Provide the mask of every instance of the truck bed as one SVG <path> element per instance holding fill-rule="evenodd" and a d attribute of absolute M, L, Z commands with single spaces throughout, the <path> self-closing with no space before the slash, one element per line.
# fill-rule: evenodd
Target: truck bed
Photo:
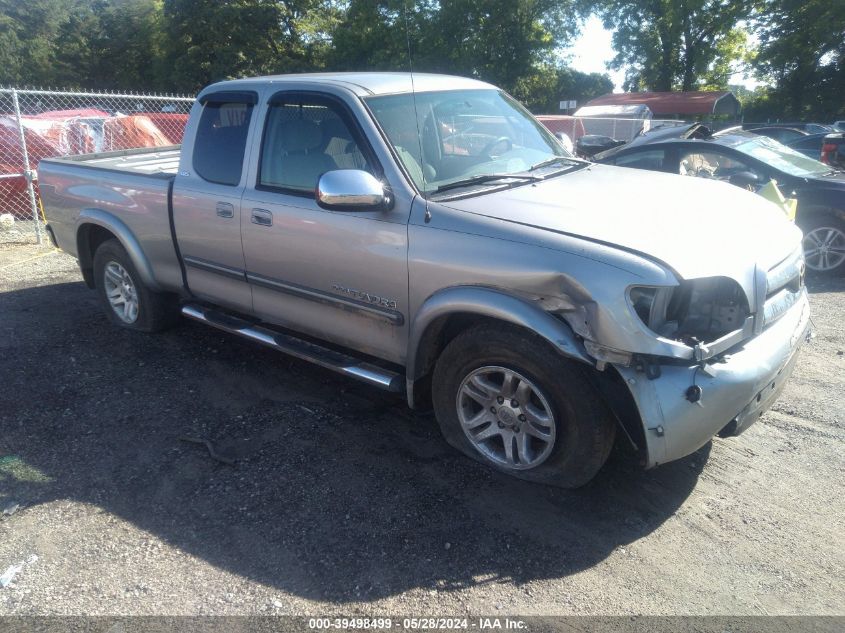
<path fill-rule="evenodd" d="M 69 163 L 75 165 L 129 173 L 167 177 L 175 176 L 179 165 L 181 146 L 174 146 L 123 150 L 66 157 L 45 159 L 52 163 Z"/>
<path fill-rule="evenodd" d="M 176 291 L 182 287 L 181 270 L 171 230 L 169 202 L 169 189 L 179 167 L 180 145 L 160 148 L 146 148 L 41 160 L 38 166 L 38 181 L 49 231 L 61 249 L 79 258 L 83 274 L 90 274 L 93 254 L 88 246 L 87 233 L 99 226 L 108 227 L 128 250 L 144 254 L 147 263 L 145 280 L 152 288 Z"/>

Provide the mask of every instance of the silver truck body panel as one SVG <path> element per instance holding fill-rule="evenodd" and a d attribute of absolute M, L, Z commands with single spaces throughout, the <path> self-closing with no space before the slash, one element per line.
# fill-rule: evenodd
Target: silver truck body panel
<path fill-rule="evenodd" d="M 191 294 L 207 302 L 239 311 L 404 368 L 411 404 L 416 381 L 430 372 L 433 360 L 426 348 L 434 331 L 452 316 L 496 319 L 533 331 L 567 358 L 622 376 L 637 407 L 646 438 L 649 467 L 690 454 L 735 418 L 742 431 L 755 416 L 758 394 L 761 408 L 772 398 L 765 385 L 780 385 L 791 370 L 789 361 L 808 331 L 807 293 L 791 286 L 803 273 L 799 231 L 763 199 L 724 184 L 643 171 L 593 165 L 541 181 L 463 198 L 422 198 L 362 98 L 372 95 L 411 92 L 411 77 L 404 73 L 337 73 L 329 75 L 294 75 L 224 82 L 206 88 L 200 96 L 219 90 L 255 91 L 256 96 L 241 180 L 237 186 L 211 184 L 193 173 L 193 143 L 202 106 L 198 100 L 190 116 L 172 194 L 173 226 Z M 167 195 L 176 149 L 132 155 L 41 161 L 41 186 L 48 218 L 61 248 L 76 255 L 79 226 L 92 222 L 113 231 L 158 289 L 184 293 L 179 260 L 171 234 Z M 342 102 L 359 124 L 394 198 L 386 210 L 353 212 L 326 211 L 311 198 L 256 187 L 262 130 L 272 94 L 287 90 L 325 93 Z M 628 291 L 633 286 L 672 288 L 692 280 L 715 277 L 732 279 L 742 289 L 751 311 L 747 326 L 720 363 L 692 360 L 699 351 L 679 340 L 665 338 L 648 329 L 629 304 Z M 412 82 L 417 91 L 492 89 L 488 84 L 467 79 L 415 74 Z M 587 344 L 599 345 L 624 355 L 661 359 L 661 376 L 649 378 L 635 363 L 605 362 L 587 351 Z M 691 383 L 701 385 L 705 393 L 699 404 L 683 397 Z"/>
<path fill-rule="evenodd" d="M 530 330 L 542 338 L 563 356 L 591 365 L 594 361 L 587 353 L 583 345 L 565 323 L 555 318 L 540 305 L 494 288 L 474 285 L 457 285 L 439 290 L 427 298 L 416 312 L 408 344 L 408 354 L 406 367 L 407 399 L 413 408 L 415 381 L 431 368 L 425 365 L 431 359 L 421 358 L 420 352 L 424 347 L 423 340 L 441 320 L 457 314 L 470 315 L 479 319 L 492 319 Z"/>
<path fill-rule="evenodd" d="M 416 193 L 407 183 L 364 106 L 347 84 L 323 84 L 298 75 L 283 81 L 276 81 L 264 86 L 266 91 L 254 118 L 263 122 L 267 114 L 266 100 L 280 92 L 320 92 L 337 98 L 347 107 L 360 125 L 392 189 L 395 201 L 389 210 L 356 212 L 330 211 L 318 207 L 314 199 L 277 191 L 256 189 L 260 149 L 260 131 L 252 140 L 241 216 L 241 232 L 248 274 L 251 281 L 255 314 L 261 318 L 400 365 L 405 362 L 409 313 L 408 290 L 408 216 Z M 273 224 L 268 226 L 252 222 L 253 210 L 266 211 Z"/>
<path fill-rule="evenodd" d="M 192 161 L 194 154 L 193 144 L 203 105 L 198 100 L 193 105 L 183 137 L 189 142 L 184 146 L 181 160 L 173 188 L 173 220 L 180 251 L 184 262 L 188 286 L 195 296 L 231 309 L 247 312 L 253 311 L 252 290 L 246 279 L 244 256 L 241 240 L 241 198 L 245 188 L 247 169 L 242 170 L 240 182 L 235 187 L 206 181 L 195 173 Z M 248 133 L 247 148 L 260 131 L 261 124 L 253 112 Z"/>
<path fill-rule="evenodd" d="M 655 172 L 656 178 L 643 178 L 639 171 L 596 164 L 563 178 L 556 178 L 534 185 L 446 203 L 453 208 L 603 242 L 634 251 L 664 263 L 685 280 L 713 276 L 726 276 L 736 280 L 746 290 L 753 305 L 753 268 L 748 265 L 749 257 L 766 270 L 780 262 L 800 238 L 800 230 L 760 196 L 728 184 Z M 718 256 L 702 256 L 702 251 L 710 247 L 718 249 Z M 618 199 L 618 189 L 625 191 L 624 205 Z M 754 235 L 765 235 L 765 239 L 754 239 Z"/>
<path fill-rule="evenodd" d="M 252 308 L 252 292 L 246 280 L 244 259 L 240 236 L 240 198 L 243 192 L 242 188 L 234 189 L 213 183 L 198 183 L 199 179 L 180 176 L 174 184 L 173 203 L 173 220 L 185 269 L 188 286 L 194 295 L 208 301 L 214 301 L 228 308 L 250 312 Z M 218 208 L 225 207 L 232 216 L 223 217 L 218 214 Z"/>
<path fill-rule="evenodd" d="M 405 72 L 338 72 L 334 73 L 304 73 L 292 75 L 278 75 L 227 81 L 209 86 L 200 93 L 199 98 L 224 86 L 230 90 L 253 89 L 257 86 L 263 88 L 270 86 L 270 90 L 287 88 L 294 85 L 306 83 L 317 86 L 322 90 L 343 89 L 358 97 L 393 94 L 411 93 L 412 88 L 419 92 L 471 89 L 497 89 L 492 85 L 478 80 L 462 77 L 425 73 L 414 73 L 412 78 L 410 74 Z"/>
<path fill-rule="evenodd" d="M 181 154 L 181 147 L 177 145 L 168 147 L 129 149 L 83 155 L 49 159 L 51 163 L 65 163 L 129 173 L 167 177 L 175 174 L 178 168 Z"/>
<path fill-rule="evenodd" d="M 157 174 L 174 175 L 178 169 L 181 153 L 180 146 L 173 146 L 168 148 L 158 148 L 125 150 L 96 154 L 85 160 L 85 165 L 100 168 L 140 174 Z M 66 160 L 74 161 L 73 157 Z"/>
<path fill-rule="evenodd" d="M 133 258 L 134 263 L 143 276 L 147 270 L 152 278 L 144 280 L 154 288 L 178 291 L 182 286 L 181 270 L 172 238 L 168 218 L 168 196 L 169 178 L 164 175 L 140 174 L 131 169 L 125 171 L 114 168 L 93 168 L 78 160 L 50 159 L 41 161 L 40 166 L 43 176 L 38 183 L 45 210 L 58 244 L 63 250 L 78 257 L 78 241 L 82 227 L 86 225 L 97 225 L 111 231 L 121 242 Z"/>
<path fill-rule="evenodd" d="M 781 319 L 760 335 L 752 339 L 735 352 L 728 355 L 723 362 L 711 363 L 702 368 L 697 365 L 681 366 L 663 366 L 660 379 L 650 380 L 630 367 L 616 367 L 627 383 L 636 401 L 646 429 L 648 468 L 674 460 L 690 454 L 705 444 L 724 427 L 726 420 L 738 420 L 737 433 L 746 430 L 772 403 L 791 374 L 798 350 L 807 337 L 810 326 L 809 304 L 805 290 L 799 302 Z M 691 384 L 699 385 L 703 391 L 701 401 L 693 403 L 682 397 Z"/>

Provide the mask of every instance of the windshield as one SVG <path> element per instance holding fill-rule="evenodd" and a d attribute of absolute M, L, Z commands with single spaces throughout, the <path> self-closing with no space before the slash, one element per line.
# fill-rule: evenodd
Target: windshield
<path fill-rule="evenodd" d="M 790 175 L 798 177 L 809 177 L 822 175 L 831 171 L 831 167 L 808 157 L 774 140 L 764 136 L 760 136 L 735 146 L 738 150 Z"/>
<path fill-rule="evenodd" d="M 550 159 L 570 157 L 556 139 L 519 104 L 501 91 L 491 89 L 429 92 L 402 94 L 367 98 L 366 102 L 416 185 L 424 194 L 447 188 L 449 184 L 475 177 L 477 182 L 483 181 L 485 176 L 517 174 Z"/>

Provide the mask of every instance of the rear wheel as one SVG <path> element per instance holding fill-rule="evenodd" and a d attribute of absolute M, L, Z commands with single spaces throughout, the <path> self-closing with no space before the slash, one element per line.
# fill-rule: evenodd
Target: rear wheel
<path fill-rule="evenodd" d="M 179 318 L 179 309 L 177 296 L 171 294 L 154 292 L 143 284 L 135 267 L 125 250 L 118 240 L 112 239 L 104 242 L 99 246 L 94 256 L 94 274 L 97 291 L 107 315 L 112 322 L 124 328 L 150 332 L 163 330 L 175 324 Z"/>
<path fill-rule="evenodd" d="M 560 356 L 534 335 L 504 326 L 487 326 L 465 332 L 451 341 L 438 359 L 433 378 L 433 396 L 435 412 L 442 432 L 448 442 L 472 458 L 518 478 L 571 488 L 586 484 L 604 464 L 613 444 L 615 426 L 608 410 L 580 367 Z"/>
<path fill-rule="evenodd" d="M 845 270 L 845 221 L 829 214 L 811 216 L 801 227 L 804 232 L 803 246 L 806 265 L 809 271 L 818 274 L 829 275 L 842 274 Z"/>

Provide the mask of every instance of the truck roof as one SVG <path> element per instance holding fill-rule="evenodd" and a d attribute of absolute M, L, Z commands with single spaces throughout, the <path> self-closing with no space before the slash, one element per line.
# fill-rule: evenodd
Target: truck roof
<path fill-rule="evenodd" d="M 212 89 L 217 90 L 223 87 L 244 89 L 269 84 L 299 83 L 303 82 L 328 84 L 346 87 L 361 97 L 380 95 L 410 93 L 413 89 L 418 92 L 464 89 L 497 89 L 493 85 L 469 78 L 441 74 L 419 73 L 397 72 L 335 72 L 331 73 L 308 73 L 277 75 L 231 80 L 215 83 L 205 88 L 201 94 Z"/>

